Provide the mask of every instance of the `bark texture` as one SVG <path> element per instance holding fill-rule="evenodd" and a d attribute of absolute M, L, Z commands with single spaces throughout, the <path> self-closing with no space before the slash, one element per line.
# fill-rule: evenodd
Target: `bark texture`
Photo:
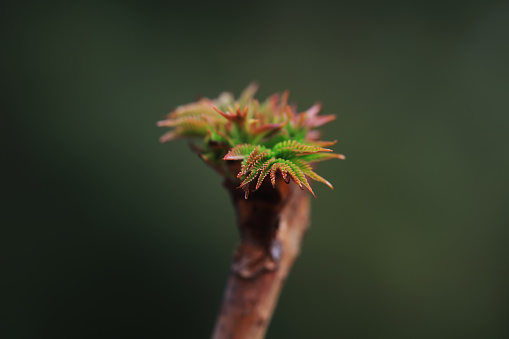
<path fill-rule="evenodd" d="M 231 271 L 224 294 L 223 301 L 213 334 L 211 339 L 263 339 L 285 280 L 299 252 L 302 239 L 309 225 L 310 205 L 310 194 L 292 183 L 288 184 L 278 177 L 276 190 L 268 183 L 245 199 L 243 191 L 230 181 L 225 180 L 225 186 L 230 192 L 237 215 L 237 224 L 240 235 L 240 242 L 235 253 Z"/>

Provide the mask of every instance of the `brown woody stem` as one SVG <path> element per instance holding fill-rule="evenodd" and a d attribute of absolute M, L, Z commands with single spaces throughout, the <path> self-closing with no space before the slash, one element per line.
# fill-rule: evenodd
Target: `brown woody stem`
<path fill-rule="evenodd" d="M 226 287 L 220 312 L 211 339 L 260 339 L 264 337 L 285 280 L 299 252 L 302 239 L 309 225 L 310 206 L 309 193 L 302 190 L 294 183 L 286 184 L 278 177 L 276 190 L 268 183 L 250 195 L 248 200 L 244 199 L 244 192 L 229 180 L 225 180 L 225 186 L 230 192 L 237 215 L 237 220 L 240 236 L 240 242 L 236 250 L 231 272 Z"/>

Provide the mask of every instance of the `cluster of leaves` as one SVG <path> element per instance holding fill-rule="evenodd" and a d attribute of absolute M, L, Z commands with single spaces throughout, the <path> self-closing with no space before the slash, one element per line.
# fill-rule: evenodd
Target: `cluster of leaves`
<path fill-rule="evenodd" d="M 336 142 L 319 141 L 320 133 L 317 128 L 335 119 L 334 115 L 319 116 L 321 105 L 317 103 L 303 113 L 297 113 L 296 108 L 288 104 L 288 91 L 281 94 L 274 94 L 261 103 L 254 98 L 258 85 L 250 84 L 236 101 L 231 93 L 224 93 L 214 100 L 204 98 L 192 103 L 178 107 L 168 115 L 167 119 L 158 122 L 158 126 L 173 128 L 160 138 L 161 142 L 182 138 L 203 138 L 204 144 L 202 148 L 195 146 L 195 149 L 204 160 L 225 175 L 228 175 L 227 161 L 241 161 L 241 167 L 236 176 L 247 197 L 250 191 L 258 189 L 268 175 L 274 187 L 277 173 L 281 173 L 283 180 L 288 183 L 292 180 L 302 188 L 306 188 L 314 195 L 307 178 L 322 182 L 332 188 L 331 184 L 313 171 L 312 163 L 334 158 L 344 159 L 344 155 L 332 153 L 330 149 L 324 148 L 332 145 Z"/>

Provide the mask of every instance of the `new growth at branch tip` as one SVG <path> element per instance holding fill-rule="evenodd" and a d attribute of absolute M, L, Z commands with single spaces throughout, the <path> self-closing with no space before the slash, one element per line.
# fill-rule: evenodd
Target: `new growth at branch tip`
<path fill-rule="evenodd" d="M 275 188 L 278 172 L 286 183 L 292 181 L 302 189 L 306 188 L 316 197 L 308 181 L 310 179 L 324 183 L 332 189 L 332 185 L 327 180 L 315 173 L 312 167 L 314 163 L 330 159 L 346 159 L 342 154 L 334 154 L 328 147 L 334 145 L 337 141 L 320 141 L 321 133 L 317 128 L 334 120 L 335 115 L 319 115 L 322 106 L 318 102 L 304 112 L 298 113 L 294 104 L 288 104 L 289 91 L 269 96 L 265 101 L 259 102 L 254 96 L 259 86 L 255 83 L 251 83 L 236 100 L 231 93 L 225 92 L 215 99 L 204 98 L 192 103 L 180 106 L 167 115 L 167 119 L 157 122 L 158 126 L 172 128 L 160 138 L 161 142 L 184 138 L 198 138 L 204 140 L 201 146 L 193 145 L 193 148 L 203 160 L 222 174 L 240 183 L 238 188 L 244 190 L 246 199 L 251 191 L 258 190 L 267 176 Z M 240 162 L 240 171 L 233 176 L 230 172 L 230 162 Z"/>

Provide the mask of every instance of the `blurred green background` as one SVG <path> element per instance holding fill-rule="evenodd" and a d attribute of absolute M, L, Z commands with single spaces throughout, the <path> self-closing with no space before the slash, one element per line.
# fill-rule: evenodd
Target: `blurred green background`
<path fill-rule="evenodd" d="M 312 227 L 305 240 L 302 253 L 286 285 L 266 338 L 509 338 L 508 210 L 509 6 L 504 1 L 334 2 L 317 1 L 307 2 L 284 1 L 174 4 L 127 1 L 11 3 L 2 7 L 2 52 L 4 166 L 2 216 L 0 338 L 207 338 L 213 328 L 237 236 L 233 209 L 219 177 L 190 152 L 185 140 L 161 145 L 157 138 L 165 131 L 154 124 L 174 107 L 194 100 L 199 95 L 214 97 L 226 89 L 237 94 L 253 79 L 261 84 L 259 99 L 286 88 L 301 110 L 320 100 L 326 114 L 337 113 L 338 119 L 325 128 L 325 139 L 339 139 L 334 149 L 346 155 L 347 161 L 328 161 L 317 170 L 334 184 L 334 191 L 321 184 L 313 185 L 319 199 L 313 200 Z"/>

